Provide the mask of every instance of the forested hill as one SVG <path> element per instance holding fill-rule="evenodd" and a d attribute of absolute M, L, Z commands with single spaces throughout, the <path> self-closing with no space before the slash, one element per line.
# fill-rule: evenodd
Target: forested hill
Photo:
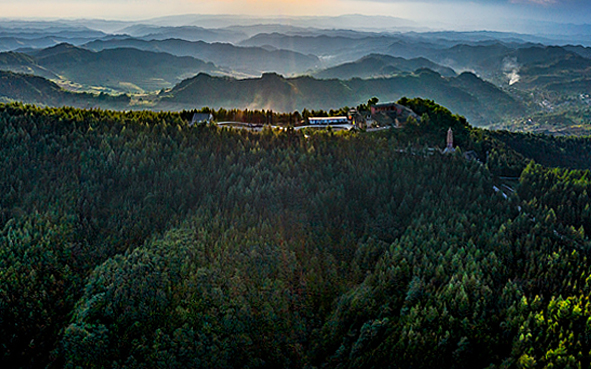
<path fill-rule="evenodd" d="M 1 367 L 168 368 L 377 368 L 498 368 L 589 367 L 591 268 L 588 234 L 591 230 L 590 172 L 547 168 L 530 162 L 503 142 L 430 101 L 402 99 L 422 118 L 401 129 L 372 134 L 265 130 L 260 133 L 186 124 L 190 113 L 118 112 L 64 108 L 39 108 L 14 104 L 0 105 L 0 337 Z M 446 156 L 432 148 L 444 146 L 447 129 L 452 126 L 459 150 Z M 512 170 L 521 176 L 518 184 L 503 183 L 500 178 Z M 466 159 L 462 153 L 473 150 L 482 162 Z"/>

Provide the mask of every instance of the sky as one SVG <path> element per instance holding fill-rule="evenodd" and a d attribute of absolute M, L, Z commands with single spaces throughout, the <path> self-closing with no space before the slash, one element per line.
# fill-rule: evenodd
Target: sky
<path fill-rule="evenodd" d="M 169 15 L 192 14 L 235 14 L 265 16 L 337 15 L 346 14 L 388 15 L 443 27 L 452 25 L 470 28 L 493 28 L 501 24 L 512 24 L 528 19 L 577 24 L 591 23 L 591 0 L 423 0 L 419 1 L 399 0 L 140 0 L 0 0 L 1 18 L 97 18 L 119 20 L 138 20 Z"/>

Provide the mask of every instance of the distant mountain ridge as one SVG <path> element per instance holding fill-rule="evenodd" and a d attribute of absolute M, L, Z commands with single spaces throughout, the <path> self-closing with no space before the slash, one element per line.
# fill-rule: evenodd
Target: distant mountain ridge
<path fill-rule="evenodd" d="M 71 26 L 60 24 L 52 24 L 48 22 L 21 22 L 13 21 L 11 22 L 4 22 L 0 23 L 0 37 L 7 37 L 34 38 L 40 38 L 49 36 L 73 38 L 93 38 L 95 39 L 107 36 L 107 34 L 101 31 L 95 30 L 82 26 Z"/>
<path fill-rule="evenodd" d="M 184 79 L 202 72 L 215 73 L 221 73 L 220 69 L 213 64 L 191 57 L 180 57 L 161 52 L 146 51 L 130 48 L 109 49 L 97 52 L 68 45 L 60 45 L 31 54 L 37 58 L 39 64 L 71 80 L 88 85 L 101 85 L 124 91 L 121 86 L 126 83 L 136 86 L 141 90 L 153 91 L 171 87 Z"/>
<path fill-rule="evenodd" d="M 150 19 L 141 23 L 144 23 L 160 26 L 193 25 L 209 28 L 216 28 L 221 26 L 252 26 L 265 25 L 270 23 L 290 27 L 337 29 L 348 28 L 346 29 L 381 31 L 387 30 L 390 31 L 402 28 L 411 28 L 417 25 L 415 22 L 407 19 L 390 16 L 384 16 L 353 14 L 348 14 L 332 16 L 288 16 L 288 15 L 272 17 L 266 16 L 247 16 L 227 14 L 210 15 L 206 14 L 184 14 L 186 15 L 166 16 Z"/>
<path fill-rule="evenodd" d="M 340 53 L 347 49 L 354 48 L 361 48 L 364 52 L 369 49 L 379 48 L 390 44 L 395 40 L 390 36 L 379 36 L 356 38 L 338 35 L 287 35 L 275 32 L 269 34 L 261 33 L 241 42 L 239 46 L 255 47 L 269 45 L 279 49 L 290 50 L 306 54 L 314 54 L 320 56 Z"/>
<path fill-rule="evenodd" d="M 231 108 L 270 109 L 281 111 L 290 111 L 306 109 L 329 109 L 345 106 L 355 106 L 373 96 L 377 96 L 383 101 L 395 101 L 403 96 L 423 96 L 443 102 L 478 125 L 485 125 L 526 109 L 523 105 L 493 85 L 480 79 L 473 74 L 465 73 L 457 77 L 445 78 L 432 70 L 422 69 L 411 75 L 362 80 L 357 78 L 346 81 L 333 79 L 321 80 L 307 76 L 291 78 L 287 78 L 273 73 L 264 75 L 260 78 L 239 80 L 226 77 L 214 77 L 202 74 L 184 81 L 162 96 L 159 107 L 163 109 L 183 109 L 206 106 Z M 472 92 L 478 90 L 482 97 Z"/>
<path fill-rule="evenodd" d="M 242 42 L 238 45 L 252 47 L 271 47 L 282 50 L 289 50 L 305 54 L 310 54 L 317 55 L 322 61 L 322 67 L 330 67 L 357 60 L 365 56 L 372 54 L 386 54 L 385 50 L 387 50 L 391 45 L 399 40 L 399 35 L 385 34 L 375 34 L 371 35 L 365 34 L 359 37 L 343 32 L 333 32 L 330 34 L 316 34 L 288 35 L 276 33 L 264 33 L 256 35 Z"/>
<path fill-rule="evenodd" d="M 228 42 L 233 43 L 248 38 L 245 33 L 228 29 L 209 29 L 196 26 L 162 27 L 140 24 L 127 27 L 119 31 L 118 33 L 126 34 L 132 37 L 139 38 L 149 41 L 150 40 L 182 39 L 188 41 L 221 42 Z"/>
<path fill-rule="evenodd" d="M 286 50 L 269 51 L 258 47 L 239 47 L 225 43 L 207 43 L 202 41 L 192 42 L 178 39 L 158 40 L 147 41 L 133 38 L 128 39 L 98 40 L 83 46 L 94 51 L 118 48 L 134 48 L 147 51 L 164 52 L 179 56 L 190 56 L 215 63 L 217 65 L 229 67 L 237 71 L 253 74 L 260 74 L 267 71 L 273 71 L 284 74 L 302 73 L 308 70 L 317 68 L 320 64 L 320 60 L 315 55 L 308 55 Z"/>
<path fill-rule="evenodd" d="M 435 71 L 445 77 L 453 77 L 457 75 L 453 69 L 436 64 L 425 58 L 407 59 L 378 54 L 371 54 L 354 62 L 348 63 L 325 69 L 321 71 L 313 73 L 313 77 L 324 79 L 336 78 L 339 79 L 365 78 L 388 77 L 403 72 L 413 72 L 418 69 L 425 68 Z"/>
<path fill-rule="evenodd" d="M 57 80 L 65 80 L 91 87 L 104 87 L 123 92 L 157 91 L 164 88 L 170 88 L 184 79 L 202 72 L 217 74 L 224 73 L 212 63 L 208 63 L 191 57 L 179 57 L 164 53 L 159 53 L 129 48 L 111 49 L 95 52 L 68 44 L 60 44 L 49 48 L 31 51 L 27 54 L 10 52 L 6 53 L 0 53 L 0 69 L 24 73 L 29 73 Z"/>

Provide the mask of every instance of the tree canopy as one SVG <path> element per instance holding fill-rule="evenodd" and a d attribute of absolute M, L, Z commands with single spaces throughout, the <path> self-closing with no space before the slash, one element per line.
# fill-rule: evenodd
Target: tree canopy
<path fill-rule="evenodd" d="M 0 361 L 4 367 L 169 368 L 359 368 L 582 368 L 591 366 L 590 249 L 589 158 L 576 148 L 585 147 L 587 139 L 559 140 L 542 136 L 488 132 L 471 127 L 465 119 L 426 99 L 401 99 L 422 118 L 399 129 L 376 133 L 274 131 L 267 128 L 260 133 L 204 125 L 189 127 L 191 113 L 122 112 L 38 107 L 16 104 L 0 105 Z M 448 155 L 440 154 L 451 126 L 460 150 Z M 567 166 L 553 151 L 572 156 Z M 544 152 L 538 152 L 531 140 L 544 142 Z M 463 154 L 473 150 L 476 161 Z"/>

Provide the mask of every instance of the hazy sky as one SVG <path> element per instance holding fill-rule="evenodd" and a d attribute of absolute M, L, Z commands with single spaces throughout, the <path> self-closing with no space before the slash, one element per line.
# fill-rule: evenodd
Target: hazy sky
<path fill-rule="evenodd" d="M 526 18 L 577 23 L 591 23 L 591 0 L 478 0 L 474 1 L 462 0 L 429 0 L 419 1 L 397 0 L 204 0 L 60 0 L 0 0 L 0 17 L 19 17 L 102 18 L 110 19 L 133 20 L 169 15 L 188 14 L 238 14 L 261 15 L 306 15 L 375 14 L 396 16 L 417 21 L 436 21 L 453 24 L 459 21 L 474 25 L 498 22 L 504 20 L 511 22 Z"/>

